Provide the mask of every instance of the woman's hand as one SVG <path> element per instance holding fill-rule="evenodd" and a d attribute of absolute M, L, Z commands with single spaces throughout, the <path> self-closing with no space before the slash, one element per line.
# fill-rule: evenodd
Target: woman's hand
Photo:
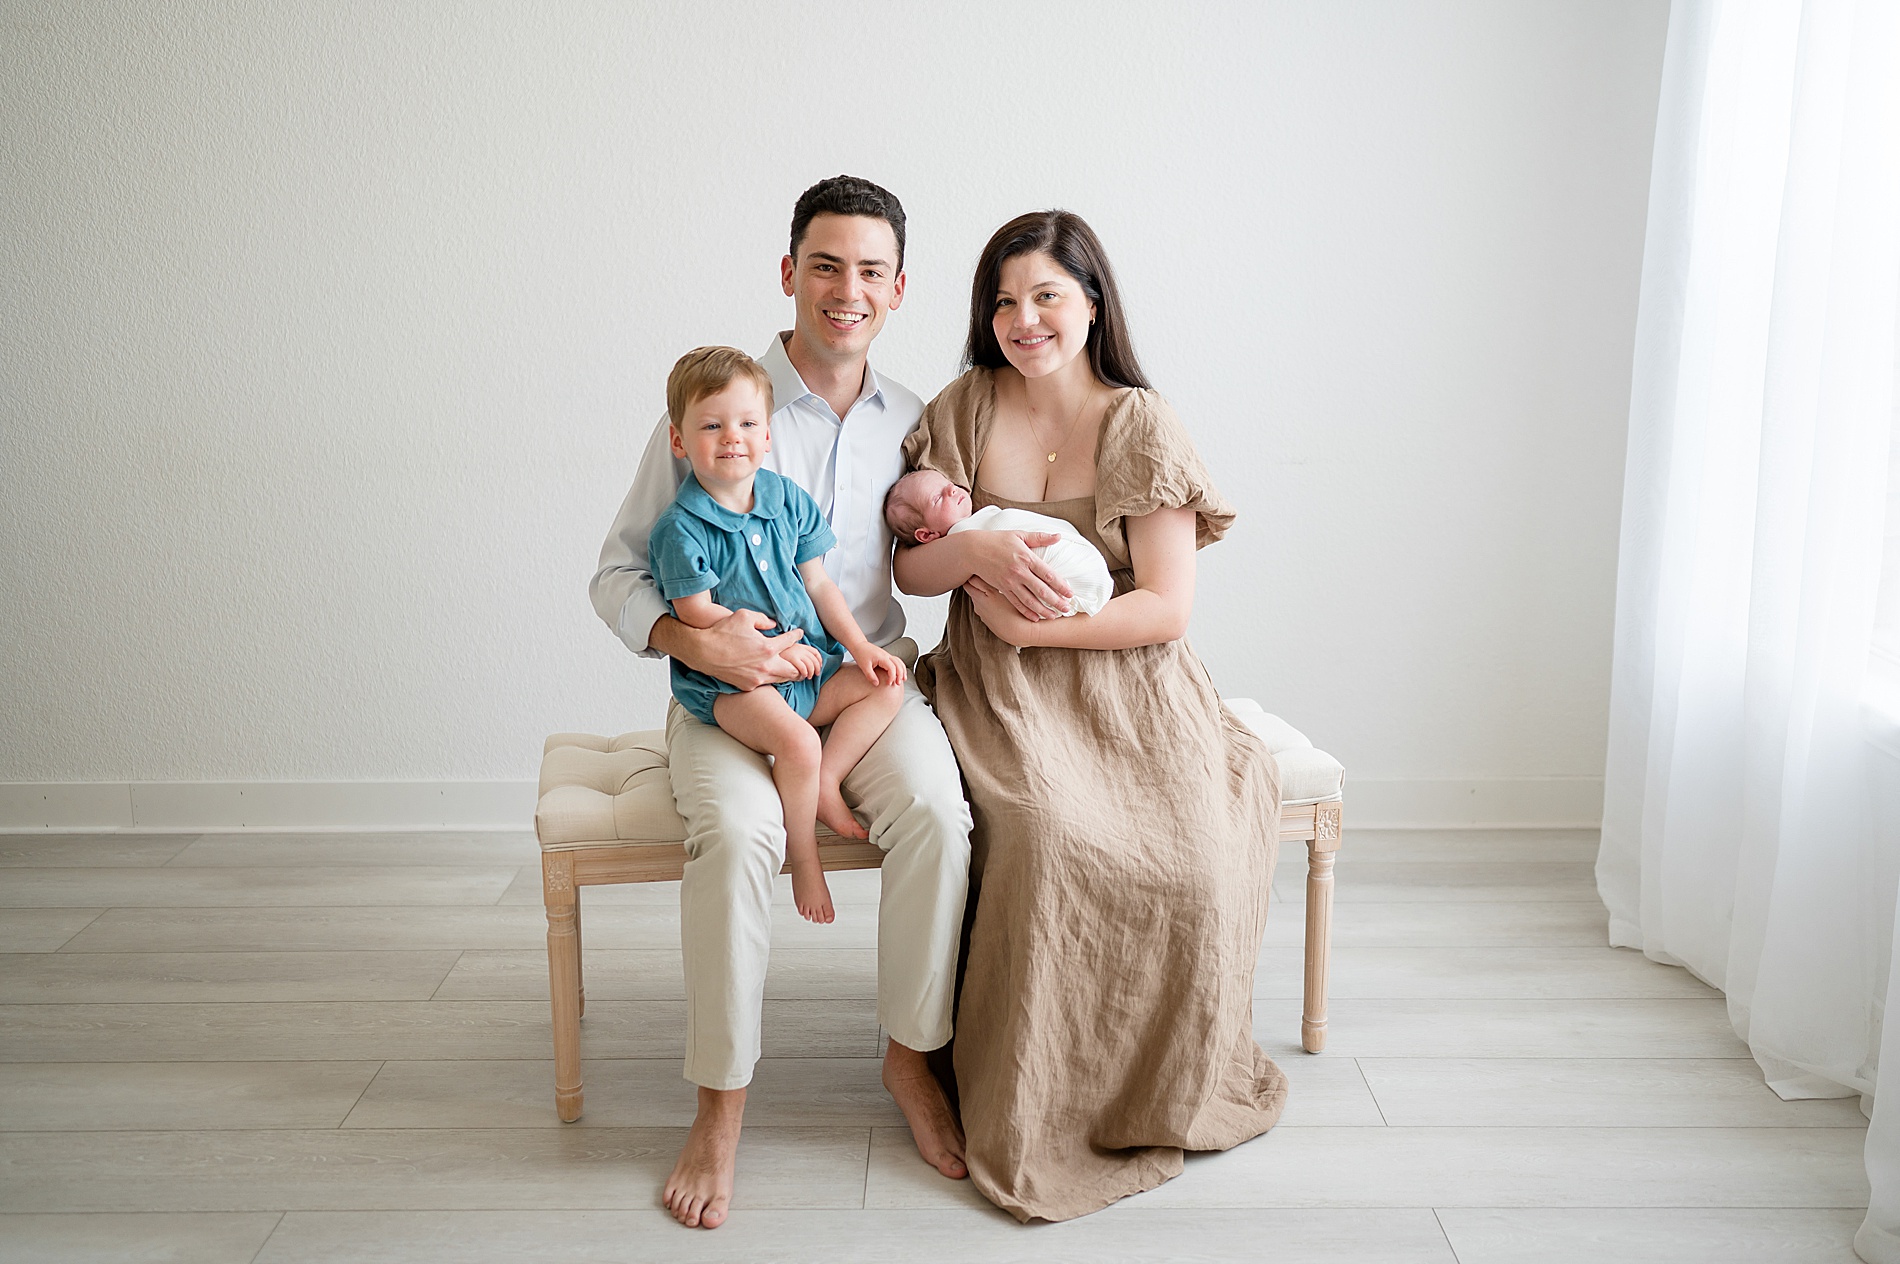
<path fill-rule="evenodd" d="M 972 532 L 962 533 L 971 542 L 973 578 L 1003 599 L 1024 619 L 1031 621 L 1060 617 L 1068 611 L 1072 589 L 1032 551 L 1060 540 L 1060 535 L 1038 532 Z"/>
<path fill-rule="evenodd" d="M 1028 621 L 990 585 L 976 578 L 963 584 L 976 613 L 995 636 L 1011 645 L 1104 650 L 1120 650 L 1175 641 L 1186 634 L 1194 593 L 1196 531 L 1194 510 L 1169 508 L 1126 520 L 1125 526 L 1136 587 L 1110 600 L 1097 614 Z"/>
<path fill-rule="evenodd" d="M 1033 550 L 1062 538 L 1052 533 L 972 530 L 949 535 L 924 544 L 898 547 L 893 564 L 899 588 L 910 595 L 933 596 L 951 592 L 973 579 L 982 581 L 991 591 L 1000 593 L 1021 615 L 1030 620 L 1056 618 L 1068 609 L 1072 590 Z"/>
<path fill-rule="evenodd" d="M 1024 617 L 1011 602 L 982 580 L 973 578 L 964 584 L 964 591 L 969 595 L 973 610 L 991 632 L 1006 643 L 1020 648 L 1039 643 L 1040 620 L 1031 620 Z"/>

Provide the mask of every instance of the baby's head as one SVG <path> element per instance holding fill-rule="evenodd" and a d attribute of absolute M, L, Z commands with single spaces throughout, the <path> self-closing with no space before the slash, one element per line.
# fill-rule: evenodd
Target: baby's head
<path fill-rule="evenodd" d="M 769 448 L 769 420 L 774 407 L 772 382 L 766 370 L 742 351 L 725 346 L 705 346 L 689 352 L 677 361 L 667 379 L 667 400 L 673 455 L 689 458 L 703 481 L 711 472 L 715 460 L 720 470 L 735 475 L 749 475 Z"/>
<path fill-rule="evenodd" d="M 942 537 L 954 525 L 971 515 L 971 503 L 968 491 L 952 483 L 942 474 L 928 470 L 917 470 L 906 475 L 894 484 L 887 495 L 884 509 L 886 521 L 895 535 L 907 543 L 926 543 Z"/>

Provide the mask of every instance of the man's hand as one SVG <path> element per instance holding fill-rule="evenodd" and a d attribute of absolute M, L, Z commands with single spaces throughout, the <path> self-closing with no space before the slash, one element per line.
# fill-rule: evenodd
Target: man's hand
<path fill-rule="evenodd" d="M 657 621 L 649 642 L 656 648 L 693 668 L 745 691 L 798 678 L 796 668 L 783 655 L 803 637 L 802 629 L 794 628 L 778 636 L 763 636 L 764 630 L 776 627 L 775 620 L 758 612 L 739 609 L 705 629 L 695 629 L 671 617 Z"/>
<path fill-rule="evenodd" d="M 971 551 L 970 562 L 977 582 L 1003 598 L 1022 618 L 1034 622 L 1066 614 L 1072 589 L 1031 550 L 1056 542 L 1060 535 L 1040 532 L 973 531 L 961 533 Z M 971 588 L 973 594 L 982 589 Z"/>
<path fill-rule="evenodd" d="M 824 655 L 808 644 L 788 645 L 781 653 L 781 657 L 795 670 L 795 679 L 812 679 L 823 669 Z"/>

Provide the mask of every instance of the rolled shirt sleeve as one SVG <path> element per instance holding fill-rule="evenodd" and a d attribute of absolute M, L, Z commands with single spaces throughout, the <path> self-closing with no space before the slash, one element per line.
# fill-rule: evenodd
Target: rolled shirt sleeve
<path fill-rule="evenodd" d="M 712 563 L 710 551 L 690 515 L 669 511 L 655 526 L 650 538 L 650 560 L 661 596 L 668 602 L 714 589 L 720 583 L 720 576 Z"/>

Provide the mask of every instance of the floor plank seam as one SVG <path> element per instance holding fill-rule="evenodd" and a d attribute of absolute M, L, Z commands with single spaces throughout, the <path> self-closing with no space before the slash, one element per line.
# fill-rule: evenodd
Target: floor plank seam
<path fill-rule="evenodd" d="M 287 1216 L 288 1211 L 280 1211 L 270 1230 L 264 1237 L 251 1257 L 250 1264 L 254 1264 L 261 1257 Z"/>
<path fill-rule="evenodd" d="M 78 928 L 58 946 L 51 951 L 55 954 L 60 953 L 86 930 L 109 910 L 102 908 L 94 912 L 94 916 L 83 925 Z"/>
<path fill-rule="evenodd" d="M 1379 1102 L 1377 1094 L 1370 1083 L 1360 1059 L 1354 1057 L 1353 1064 L 1359 1076 L 1360 1082 L 1380 1114 L 1382 1126 L 1391 1127 L 1390 1121 L 1384 1110 L 1383 1105 Z"/>
<path fill-rule="evenodd" d="M 197 842 L 204 835 L 191 835 L 186 838 L 183 845 L 157 867 L 167 867 L 173 865 L 193 843 Z"/>
<path fill-rule="evenodd" d="M 1455 1245 L 1439 1213 L 1439 1209 L 1435 1207 L 1431 1209 L 1434 1221 L 1439 1229 L 1454 1264 L 1462 1264 Z"/>
<path fill-rule="evenodd" d="M 436 984 L 427 1000 L 432 1001 L 436 1000 L 443 988 L 467 954 L 467 950 L 462 950 L 457 952 L 455 959 L 448 967 Z"/>
<path fill-rule="evenodd" d="M 377 1069 L 370 1077 L 349 1108 L 334 1127 L 340 1130 L 346 1126 L 349 1118 L 360 1105 L 370 1089 L 381 1075 L 387 1064 L 386 1060 L 379 1063 Z"/>

